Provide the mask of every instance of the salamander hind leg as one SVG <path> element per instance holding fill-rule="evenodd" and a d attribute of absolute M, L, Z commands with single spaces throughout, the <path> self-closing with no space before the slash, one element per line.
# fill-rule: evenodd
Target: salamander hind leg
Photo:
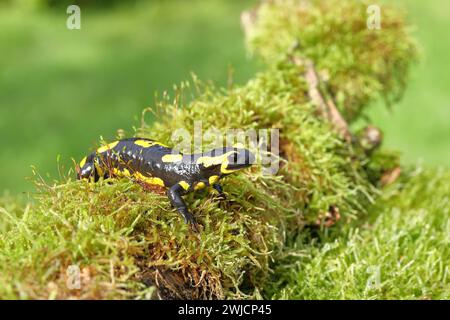
<path fill-rule="evenodd" d="M 173 207 L 177 209 L 180 214 L 184 219 L 185 223 L 189 224 L 197 233 L 199 231 L 198 226 L 193 215 L 189 211 L 182 197 L 184 190 L 178 183 L 167 190 L 167 195 Z"/>

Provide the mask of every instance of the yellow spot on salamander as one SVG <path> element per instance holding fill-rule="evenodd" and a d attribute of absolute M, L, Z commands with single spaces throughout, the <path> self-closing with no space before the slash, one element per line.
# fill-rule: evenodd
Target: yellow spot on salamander
<path fill-rule="evenodd" d="M 81 161 L 79 165 L 81 169 L 82 168 L 83 168 L 86 163 L 87 159 L 87 157 L 84 157 Z"/>
<path fill-rule="evenodd" d="M 211 166 L 220 164 L 222 161 L 222 156 L 218 157 L 214 157 L 205 156 L 198 158 L 196 163 L 198 164 L 202 164 L 206 168 Z"/>
<path fill-rule="evenodd" d="M 205 188 L 205 186 L 206 186 L 204 182 L 199 182 L 195 185 L 194 190 L 197 190 Z"/>
<path fill-rule="evenodd" d="M 120 141 L 116 141 L 101 147 L 97 149 L 97 153 L 102 153 L 110 150 L 114 148 L 119 142 Z"/>
<path fill-rule="evenodd" d="M 209 184 L 212 185 L 216 183 L 219 179 L 219 176 L 215 175 L 214 175 L 210 177 L 209 178 Z"/>
<path fill-rule="evenodd" d="M 155 142 L 155 146 L 156 145 L 168 148 L 168 146 L 164 144 L 159 142 Z"/>
<path fill-rule="evenodd" d="M 94 164 L 97 172 L 100 177 L 103 177 L 105 172 L 104 171 L 101 165 L 97 162 L 94 163 Z"/>
<path fill-rule="evenodd" d="M 166 154 L 168 155 L 164 155 L 161 160 L 166 163 L 176 162 L 180 162 L 182 160 L 183 156 L 182 154 Z"/>
<path fill-rule="evenodd" d="M 131 175 L 130 171 L 126 168 L 125 168 L 122 170 L 116 169 L 118 168 L 113 168 L 112 170 L 115 175 L 119 177 L 131 177 Z"/>
<path fill-rule="evenodd" d="M 145 176 L 139 172 L 135 172 L 134 174 L 135 178 L 139 180 L 148 184 L 162 186 L 164 187 L 165 185 L 163 180 L 157 177 L 149 177 Z"/>
<path fill-rule="evenodd" d="M 198 158 L 196 162 L 198 164 L 203 164 L 204 167 L 209 167 L 213 165 L 218 165 L 224 162 L 230 154 L 234 153 L 234 151 L 230 151 L 222 155 L 216 156 L 215 157 L 205 156 Z"/>
<path fill-rule="evenodd" d="M 154 146 L 156 146 L 169 147 L 161 143 L 156 141 L 152 141 L 140 139 L 141 140 L 137 140 L 133 143 L 135 144 L 145 148 L 148 148 Z"/>
<path fill-rule="evenodd" d="M 134 143 L 137 145 L 141 146 L 145 148 L 146 148 L 150 147 L 156 144 L 155 143 L 154 141 L 142 140 L 136 140 Z"/>
<path fill-rule="evenodd" d="M 226 161 L 222 162 L 220 170 L 222 172 L 220 173 L 227 174 L 237 171 L 238 170 L 228 169 L 227 168 L 229 163 L 228 160 L 224 160 Z"/>
<path fill-rule="evenodd" d="M 184 190 L 188 190 L 190 186 L 186 181 L 180 181 L 179 184 Z"/>

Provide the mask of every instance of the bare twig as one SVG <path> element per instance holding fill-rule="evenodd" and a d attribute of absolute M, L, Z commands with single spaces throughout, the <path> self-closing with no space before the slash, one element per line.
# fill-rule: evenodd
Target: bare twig
<path fill-rule="evenodd" d="M 381 185 L 384 187 L 389 185 L 396 181 L 399 177 L 401 173 L 401 168 L 398 166 L 384 173 L 380 180 Z"/>
<path fill-rule="evenodd" d="M 300 66 L 304 66 L 306 68 L 305 77 L 308 87 L 308 94 L 311 100 L 322 116 L 330 121 L 335 129 L 347 142 L 351 142 L 351 136 L 348 125 L 347 123 L 338 110 L 332 98 L 328 92 L 323 93 L 320 89 L 320 79 L 312 61 L 308 59 L 304 59 L 293 56 L 292 59 L 293 63 Z"/>
<path fill-rule="evenodd" d="M 324 87 L 322 90 L 327 92 L 321 92 L 321 85 L 321 81 L 316 70 L 313 62 L 308 59 L 303 59 L 297 56 L 292 55 L 291 58 L 294 64 L 304 66 L 306 67 L 305 77 L 308 84 L 308 95 L 322 116 L 330 121 L 335 129 L 347 142 L 351 142 L 351 135 L 347 123 L 338 110 L 333 99 Z M 250 37 L 257 20 L 258 7 L 253 10 L 243 11 L 241 15 L 241 24 L 246 37 Z M 296 43 L 294 47 L 299 46 Z"/>
<path fill-rule="evenodd" d="M 347 123 L 338 110 L 333 100 L 328 98 L 327 103 L 329 110 L 329 118 L 330 120 L 333 124 L 335 128 L 343 137 L 347 142 L 351 142 L 352 138 Z"/>
<path fill-rule="evenodd" d="M 293 62 L 297 65 L 303 65 L 306 67 L 305 78 L 308 84 L 308 94 L 311 100 L 318 110 L 321 115 L 326 118 L 329 118 L 327 105 L 324 99 L 319 90 L 319 79 L 316 72 L 314 67 L 312 61 L 308 60 L 303 60 L 297 57 L 293 57 Z"/>

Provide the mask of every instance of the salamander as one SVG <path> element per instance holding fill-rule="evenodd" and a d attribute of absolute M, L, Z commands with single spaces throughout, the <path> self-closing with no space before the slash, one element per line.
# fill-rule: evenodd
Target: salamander
<path fill-rule="evenodd" d="M 176 208 L 185 221 L 198 231 L 197 225 L 193 215 L 189 211 L 183 197 L 187 193 L 207 187 L 211 187 L 218 191 L 219 195 L 224 198 L 224 192 L 219 180 L 223 177 L 239 170 L 249 167 L 255 163 L 255 156 L 251 151 L 241 146 L 216 148 L 209 151 L 200 153 L 184 154 L 154 140 L 143 138 L 129 138 L 112 142 L 99 148 L 81 160 L 77 168 L 77 179 L 87 179 L 97 181 L 101 178 L 129 177 L 142 184 L 162 187 L 166 189 L 166 194 L 172 206 Z"/>

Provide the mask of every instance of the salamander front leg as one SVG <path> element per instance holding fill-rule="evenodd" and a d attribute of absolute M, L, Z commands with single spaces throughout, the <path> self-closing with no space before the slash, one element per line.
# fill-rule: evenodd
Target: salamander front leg
<path fill-rule="evenodd" d="M 199 231 L 198 226 L 193 215 L 191 214 L 187 208 L 186 204 L 183 199 L 182 194 L 184 193 L 184 189 L 178 184 L 177 184 L 168 189 L 167 194 L 168 197 L 173 207 L 175 207 L 184 219 L 185 223 L 189 224 L 194 230 L 194 231 L 198 232 Z"/>
<path fill-rule="evenodd" d="M 218 193 L 218 199 L 221 200 L 226 200 L 226 196 L 221 185 L 217 183 L 215 184 L 212 185 L 212 186 Z"/>

